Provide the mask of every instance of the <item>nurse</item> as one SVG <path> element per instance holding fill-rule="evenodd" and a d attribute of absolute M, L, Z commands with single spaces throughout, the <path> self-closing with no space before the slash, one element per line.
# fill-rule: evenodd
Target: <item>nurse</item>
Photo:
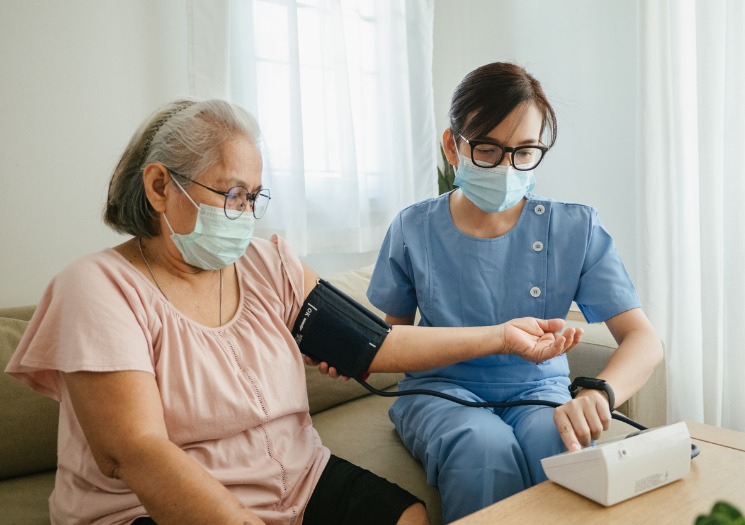
<path fill-rule="evenodd" d="M 368 290 L 368 297 L 391 324 L 413 324 L 418 310 L 423 326 L 487 326 L 519 317 L 564 318 L 574 300 L 589 323 L 604 322 L 619 345 L 600 376 L 613 389 L 617 406 L 642 387 L 663 357 L 661 342 L 640 306 L 639 298 L 609 235 L 591 206 L 543 198 L 529 192 L 535 187 L 535 171 L 556 140 L 557 118 L 538 81 L 521 67 L 508 63 L 491 63 L 470 72 L 457 87 L 452 97 L 449 128 L 441 135 L 446 158 L 456 168 L 455 190 L 401 210 L 388 229 Z M 547 479 L 539 462 L 542 458 L 590 444 L 611 423 L 609 400 L 604 391 L 584 387 L 573 400 L 569 393 L 569 368 L 564 355 L 536 364 L 512 355 L 494 355 L 408 375 L 400 382 L 399 389 L 430 388 L 472 401 L 542 399 L 564 403 L 559 409 L 535 406 L 500 409 L 470 408 L 430 396 L 399 397 L 388 413 L 404 443 L 425 467 L 429 482 L 441 490 L 444 522 L 450 522 Z"/>

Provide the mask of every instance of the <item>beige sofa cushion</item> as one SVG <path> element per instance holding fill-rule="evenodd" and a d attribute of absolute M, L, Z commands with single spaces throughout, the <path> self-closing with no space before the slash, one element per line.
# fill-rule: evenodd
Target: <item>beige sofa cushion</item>
<path fill-rule="evenodd" d="M 438 490 L 427 483 L 424 469 L 402 444 L 396 431 L 388 416 L 388 410 L 394 399 L 375 396 L 365 396 L 353 402 L 340 405 L 312 416 L 314 426 L 317 430 L 323 443 L 331 449 L 333 453 L 397 484 L 421 499 L 425 502 L 432 525 L 442 524 L 441 502 Z"/>
<path fill-rule="evenodd" d="M 354 380 L 332 379 L 321 374 L 316 367 L 306 366 L 306 383 L 311 414 L 315 414 L 326 409 L 339 405 L 347 401 L 359 398 L 370 393 Z M 375 387 L 382 390 L 397 384 L 404 375 L 397 373 L 371 374 L 368 383 Z"/>
<path fill-rule="evenodd" d="M 49 471 L 43 473 L 28 475 L 0 481 L 0 522 L 4 525 L 50 525 L 48 500 L 53 489 L 55 480 L 55 471 Z"/>
<path fill-rule="evenodd" d="M 343 291 L 358 302 L 378 315 L 382 317 L 382 312 L 374 307 L 369 301 L 366 296 L 366 292 L 370 281 L 373 269 L 372 265 L 365 267 L 344 271 L 327 278 L 326 279 L 332 284 Z"/>
<path fill-rule="evenodd" d="M 306 367 L 306 378 L 310 407 L 310 413 L 314 414 L 320 411 L 363 396 L 370 393 L 354 380 L 344 381 L 321 375 L 315 367 Z M 331 283 L 377 315 L 382 316 L 381 312 L 373 307 L 365 296 L 372 270 L 372 265 L 339 273 L 326 279 Z M 368 382 L 377 389 L 384 389 L 394 385 L 402 378 L 404 374 L 394 373 L 372 374 Z"/>
<path fill-rule="evenodd" d="M 0 397 L 3 401 L 0 405 L 0 433 L 3 437 L 3 445 L 0 449 L 0 479 L 56 469 L 56 444 L 59 406 L 57 402 L 36 393 L 3 372 L 0 376 Z M 11 318 L 0 318 L 0 366 L 3 371 L 15 349 L 29 321 Z"/>

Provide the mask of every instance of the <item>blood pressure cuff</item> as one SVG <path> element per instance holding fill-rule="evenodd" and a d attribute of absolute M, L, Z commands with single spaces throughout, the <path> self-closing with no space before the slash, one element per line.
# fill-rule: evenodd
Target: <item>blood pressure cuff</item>
<path fill-rule="evenodd" d="M 366 373 L 377 352 L 390 331 L 391 326 L 376 315 L 340 290 L 326 281 L 319 279 L 317 284 L 309 294 L 294 324 L 292 332 L 301 352 L 319 362 L 326 362 L 347 377 L 360 378 Z"/>

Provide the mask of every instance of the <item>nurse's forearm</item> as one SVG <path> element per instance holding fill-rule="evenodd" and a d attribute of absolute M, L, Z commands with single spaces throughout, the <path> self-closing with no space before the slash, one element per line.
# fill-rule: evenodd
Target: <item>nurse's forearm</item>
<path fill-rule="evenodd" d="M 369 367 L 368 372 L 417 371 L 446 366 L 457 362 L 495 354 L 513 354 L 534 363 L 542 362 L 568 351 L 581 341 L 582 330 L 569 327 L 558 333 L 566 326 L 563 319 L 518 318 L 496 326 L 476 327 L 417 327 L 401 325 L 394 325 Z"/>
<path fill-rule="evenodd" d="M 446 328 L 438 327 L 418 327 L 402 325 L 394 325 L 375 357 L 369 368 L 368 372 L 413 372 L 446 366 L 457 362 L 502 352 L 504 347 L 504 325 L 481 327 Z"/>
<path fill-rule="evenodd" d="M 608 364 L 598 377 L 604 379 L 610 384 L 614 391 L 617 406 L 622 404 L 645 385 L 656 367 L 662 360 L 662 348 L 658 339 L 643 333 L 631 333 L 614 353 Z"/>
<path fill-rule="evenodd" d="M 610 384 L 614 391 L 617 406 L 623 403 L 644 386 L 656 368 L 663 361 L 663 350 L 661 342 L 651 324 L 641 310 L 633 310 L 624 313 L 606 322 L 619 344 L 605 368 L 597 377 L 604 379 Z"/>

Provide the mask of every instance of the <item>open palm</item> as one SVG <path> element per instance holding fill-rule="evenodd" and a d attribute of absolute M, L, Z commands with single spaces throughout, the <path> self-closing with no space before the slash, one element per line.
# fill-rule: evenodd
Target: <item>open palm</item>
<path fill-rule="evenodd" d="M 513 354 L 535 363 L 542 362 L 567 352 L 581 341 L 582 329 L 565 328 L 562 333 L 558 332 L 566 325 L 563 319 L 554 319 L 546 320 L 534 318 L 519 318 L 504 323 L 505 351 Z"/>

